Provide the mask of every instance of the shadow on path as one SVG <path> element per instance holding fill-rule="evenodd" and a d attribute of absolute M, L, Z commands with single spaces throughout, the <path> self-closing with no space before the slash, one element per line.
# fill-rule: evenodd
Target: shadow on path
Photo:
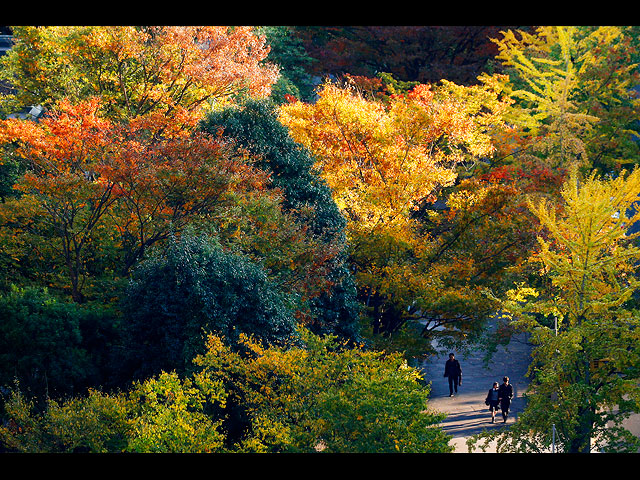
<path fill-rule="evenodd" d="M 443 377 L 444 367 L 449 352 L 445 352 L 422 363 L 421 367 L 426 381 L 431 383 L 430 407 L 434 410 L 447 414 L 447 418 L 441 423 L 442 428 L 453 437 L 453 444 L 458 452 L 468 452 L 464 442 L 469 437 L 487 429 L 501 428 L 514 422 L 524 407 L 523 393 L 528 385 L 526 374 L 530 359 L 531 348 L 523 335 L 515 337 L 507 347 L 499 347 L 486 368 L 483 363 L 484 352 L 474 351 L 467 354 L 454 352 L 462 367 L 462 385 L 458 387 L 458 393 L 450 398 L 447 379 Z M 496 413 L 496 423 L 491 424 L 491 415 L 484 401 L 487 393 L 494 381 L 501 383 L 506 374 L 514 388 L 514 395 L 509 416 L 505 425 L 500 412 Z"/>

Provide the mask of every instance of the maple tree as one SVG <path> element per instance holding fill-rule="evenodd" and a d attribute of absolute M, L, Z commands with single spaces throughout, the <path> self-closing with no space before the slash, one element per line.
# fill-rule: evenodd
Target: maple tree
<path fill-rule="evenodd" d="M 149 246 L 184 228 L 190 218 L 219 210 L 236 194 L 249 190 L 261 190 L 267 177 L 251 167 L 246 158 L 208 135 L 195 132 L 187 136 L 183 134 L 160 137 L 149 135 L 157 124 L 161 129 L 167 124 L 165 117 L 158 117 L 152 125 L 149 118 L 120 125 L 99 115 L 100 103 L 96 98 L 77 105 L 62 101 L 56 112 L 37 123 L 8 118 L 0 127 L 3 141 L 19 144 L 14 154 L 27 163 L 27 170 L 14 187 L 25 193 L 22 197 L 1 205 L 6 218 L 7 234 L 17 233 L 10 225 L 16 204 L 31 204 L 33 221 L 22 228 L 30 234 L 52 239 L 54 250 L 59 253 L 66 271 L 72 297 L 79 302 L 84 301 L 83 290 L 87 276 L 87 266 L 91 243 L 99 242 L 98 233 L 108 234 L 121 256 L 117 270 L 125 275 Z"/>
<path fill-rule="evenodd" d="M 15 47 L 2 59 L 2 75 L 13 84 L 16 93 L 2 96 L 3 106 L 14 109 L 33 104 L 43 105 L 50 116 L 38 124 L 9 118 L 2 123 L 2 142 L 10 158 L 22 165 L 15 186 L 24 194 L 3 204 L 3 233 L 12 238 L 5 250 L 7 269 L 25 271 L 17 260 L 20 242 L 23 246 L 30 236 L 55 239 L 51 248 L 43 244 L 35 258 L 42 259 L 60 251 L 61 268 L 67 271 L 71 294 L 76 301 L 84 301 L 83 290 L 89 267 L 101 271 L 100 258 L 121 256 L 120 267 L 106 266 L 124 275 L 149 246 L 185 226 L 185 218 L 210 212 L 223 191 L 228 191 L 247 180 L 259 189 L 259 174 L 248 167 L 246 158 L 203 134 L 194 133 L 194 128 L 213 101 L 225 101 L 233 94 L 267 95 L 277 76 L 277 68 L 263 62 L 268 52 L 263 37 L 255 35 L 251 27 L 15 27 L 14 32 Z M 52 285 L 59 282 L 46 269 L 42 271 Z"/>
<path fill-rule="evenodd" d="M 14 46 L 2 59 L 2 75 L 16 90 L 15 94 L 3 96 L 3 104 L 16 110 L 28 105 L 50 106 L 66 97 L 76 102 L 91 96 L 99 96 L 102 100 L 102 110 L 113 119 L 126 119 L 158 112 L 166 116 L 171 115 L 177 124 L 196 122 L 211 102 L 224 100 L 233 94 L 245 91 L 258 96 L 267 96 L 278 75 L 276 67 L 264 62 L 269 50 L 264 37 L 256 35 L 252 27 L 198 26 L 47 26 L 41 27 L 19 26 L 13 28 Z"/>
<path fill-rule="evenodd" d="M 59 113 L 38 124 L 15 119 L 5 120 L 0 127 L 0 138 L 2 142 L 15 142 L 20 144 L 14 155 L 27 162 L 27 170 L 14 187 L 25 194 L 19 199 L 2 204 L 3 217 L 11 218 L 15 203 L 27 204 L 33 209 L 30 214 L 34 220 L 31 225 L 24 225 L 34 233 L 41 231 L 46 235 L 51 232 L 69 279 L 72 297 L 79 302 L 82 298 L 81 292 L 84 280 L 84 253 L 100 220 L 115 200 L 113 193 L 113 182 L 95 182 L 90 179 L 93 170 L 92 163 L 105 157 L 111 144 L 109 136 L 110 124 L 97 115 L 98 102 L 92 101 L 75 108 L 66 102 L 61 103 Z"/>
<path fill-rule="evenodd" d="M 499 127 L 504 106 L 499 97 L 499 91 L 490 87 L 462 87 L 445 81 L 440 87 L 418 85 L 403 95 L 391 96 L 386 103 L 368 99 L 354 90 L 327 83 L 319 92 L 319 99 L 313 104 L 297 102 L 282 106 L 280 119 L 289 128 L 294 139 L 310 150 L 317 160 L 317 167 L 333 191 L 334 199 L 346 218 L 351 261 L 355 268 L 357 281 L 363 301 L 373 308 L 373 332 L 389 335 L 403 327 L 406 322 L 408 308 L 429 291 L 435 291 L 429 272 L 417 267 L 425 258 L 429 238 L 419 234 L 414 212 L 425 201 L 433 201 L 438 190 L 455 182 L 456 167 L 493 154 L 490 131 Z"/>

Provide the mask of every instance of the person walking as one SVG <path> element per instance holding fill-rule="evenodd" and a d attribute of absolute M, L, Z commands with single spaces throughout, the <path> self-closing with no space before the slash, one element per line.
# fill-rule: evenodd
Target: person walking
<path fill-rule="evenodd" d="M 449 388 L 450 392 L 450 397 L 454 395 L 454 390 L 457 395 L 457 390 L 458 386 L 462 384 L 462 372 L 461 367 L 459 361 L 455 357 L 454 353 L 449 353 L 449 360 L 446 361 L 445 366 L 444 377 L 448 377 Z"/>
<path fill-rule="evenodd" d="M 503 423 L 506 423 L 513 394 L 513 388 L 511 384 L 509 384 L 509 377 L 505 376 L 503 379 L 503 384 L 499 386 L 498 397 L 502 413 L 503 419 Z"/>
<path fill-rule="evenodd" d="M 491 423 L 495 423 L 495 415 L 498 408 L 499 402 L 499 386 L 498 382 L 494 382 L 492 388 L 488 392 L 487 396 L 485 400 L 485 404 L 489 406 L 489 410 L 491 413 Z"/>

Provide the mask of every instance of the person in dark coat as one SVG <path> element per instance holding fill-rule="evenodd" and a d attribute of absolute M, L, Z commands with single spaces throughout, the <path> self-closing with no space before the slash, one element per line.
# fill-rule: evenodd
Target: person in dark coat
<path fill-rule="evenodd" d="M 491 419 L 491 423 L 495 423 L 495 414 L 498 408 L 499 403 L 499 386 L 498 382 L 494 382 L 492 388 L 488 392 L 487 396 L 484 403 L 488 406 L 492 416 Z"/>
<path fill-rule="evenodd" d="M 462 382 L 462 374 L 461 367 L 459 361 L 455 359 L 454 353 L 449 353 L 449 360 L 446 361 L 445 366 L 444 377 L 448 377 L 448 379 L 450 394 L 449 396 L 453 396 L 454 392 L 457 393 L 457 388 Z"/>
<path fill-rule="evenodd" d="M 509 411 L 510 405 L 513 395 L 513 388 L 511 384 L 509 384 L 509 379 L 506 375 L 503 379 L 503 384 L 499 386 L 499 391 L 498 395 L 503 418 L 503 422 L 506 423 L 507 418 Z"/>

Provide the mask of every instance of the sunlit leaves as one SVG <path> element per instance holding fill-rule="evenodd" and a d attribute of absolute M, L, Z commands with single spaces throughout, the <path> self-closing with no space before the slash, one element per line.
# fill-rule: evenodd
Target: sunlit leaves
<path fill-rule="evenodd" d="M 439 86 L 417 85 L 404 94 L 389 96 L 384 102 L 366 98 L 355 90 L 327 83 L 319 90 L 319 98 L 314 104 L 294 103 L 281 107 L 280 120 L 288 126 L 294 139 L 309 149 L 316 159 L 319 172 L 332 189 L 336 203 L 346 217 L 350 251 L 362 297 L 374 310 L 375 324 L 383 317 L 389 317 L 385 330 L 389 333 L 401 328 L 407 314 L 427 291 L 437 290 L 438 275 L 428 267 L 420 267 L 431 238 L 420 231 L 416 215 L 419 207 L 435 200 L 435 195 L 441 188 L 453 185 L 457 175 L 456 167 L 466 164 L 471 165 L 483 157 L 490 157 L 494 150 L 490 135 L 502 125 L 501 115 L 506 107 L 497 84 L 468 88 L 444 82 Z"/>
<path fill-rule="evenodd" d="M 250 160 L 231 145 L 207 134 L 182 132 L 171 136 L 164 127 L 173 123 L 165 116 L 145 117 L 145 122 L 116 123 L 99 115 L 99 100 L 95 98 L 75 105 L 63 100 L 55 111 L 38 123 L 8 119 L 0 124 L 0 134 L 4 140 L 15 144 L 15 156 L 25 163 L 26 172 L 13 187 L 24 193 L 23 198 L 13 201 L 25 206 L 32 204 L 38 208 L 31 213 L 38 215 L 19 230 L 29 234 L 52 238 L 68 276 L 72 297 L 82 302 L 91 245 L 111 245 L 122 253 L 118 264 L 110 267 L 124 275 L 148 247 L 183 229 L 191 218 L 209 215 L 224 217 L 224 207 L 234 203 L 246 192 L 260 192 L 267 181 L 267 176 L 250 165 Z M 11 213 L 25 215 L 25 209 L 12 207 L 3 225 L 16 233 Z M 1 209 L 11 208 L 9 204 L 2 204 Z M 163 129 L 166 135 L 157 135 Z"/>
<path fill-rule="evenodd" d="M 266 96 L 278 75 L 276 67 L 263 62 L 269 50 L 264 37 L 256 35 L 251 27 L 197 26 L 158 26 L 146 27 L 124 26 L 49 26 L 45 27 L 16 27 L 14 33 L 16 45 L 3 61 L 8 78 L 17 90 L 17 106 L 39 104 L 50 105 L 69 95 L 76 101 L 95 95 L 102 99 L 102 107 L 111 117 L 120 119 L 146 115 L 158 110 L 164 115 L 180 115 L 192 125 L 211 101 L 227 99 L 231 94 L 245 90 L 259 96 Z"/>
<path fill-rule="evenodd" d="M 447 436 L 435 425 L 440 417 L 429 409 L 427 403 L 428 389 L 419 383 L 419 373 L 407 365 L 401 354 L 389 354 L 342 346 L 332 337 L 316 337 L 302 330 L 303 346 L 275 347 L 266 348 L 255 340 L 245 339 L 246 356 L 231 352 L 217 337 L 209 337 L 207 352 L 195 361 L 204 368 L 203 375 L 213 379 L 220 379 L 229 389 L 231 395 L 243 400 L 249 427 L 237 444 L 241 451 L 298 452 L 324 451 L 333 453 L 364 452 L 446 452 L 450 450 Z"/>
<path fill-rule="evenodd" d="M 529 138 L 537 155 L 546 159 L 547 163 L 556 166 L 576 161 L 601 168 L 618 170 L 626 164 L 632 162 L 638 151 L 636 118 L 638 114 L 638 98 L 633 86 L 638 84 L 636 36 L 630 27 L 607 26 L 593 27 L 546 26 L 537 28 L 534 33 L 507 31 L 502 33 L 502 38 L 494 40 L 499 49 L 498 59 L 506 66 L 509 76 L 500 81 L 517 103 L 511 114 L 511 122 L 522 127 L 522 135 Z"/>
<path fill-rule="evenodd" d="M 558 428 L 558 440 L 565 452 L 587 452 L 592 448 L 617 451 L 637 451 L 638 443 L 623 427 L 622 420 L 639 411 L 637 382 L 639 357 L 637 312 L 629 309 L 628 301 L 638 288 L 637 267 L 640 251 L 635 241 L 638 235 L 629 233 L 629 227 L 640 219 L 637 209 L 640 186 L 640 171 L 636 169 L 611 178 L 599 177 L 594 173 L 583 179 L 574 167 L 561 190 L 561 202 L 557 204 L 546 201 L 530 201 L 530 207 L 542 225 L 538 238 L 540 248 L 532 260 L 538 268 L 536 285 L 521 283 L 506 296 L 502 306 L 514 316 L 511 325 L 529 332 L 535 346 L 531 364 L 532 384 L 528 392 L 528 405 L 512 432 L 506 434 L 505 450 L 528 448 L 532 451 L 549 447 L 552 423 Z"/>
<path fill-rule="evenodd" d="M 388 228 L 406 221 L 410 211 L 417 203 L 430 195 L 437 186 L 451 184 L 455 177 L 452 166 L 471 157 L 491 154 L 492 147 L 469 113 L 455 97 L 432 91 L 427 85 L 417 87 L 404 97 L 396 97 L 387 109 L 382 103 L 370 101 L 351 91 L 327 83 L 319 93 L 320 99 L 311 106 L 298 102 L 282 107 L 281 119 L 290 129 L 293 137 L 308 148 L 316 157 L 323 176 L 331 187 L 338 205 L 353 222 L 371 232 L 377 228 Z"/>
<path fill-rule="evenodd" d="M 126 451 L 145 453 L 209 453 L 223 451 L 224 434 L 221 430 L 221 420 L 206 414 L 205 408 L 211 408 L 211 405 L 224 406 L 226 394 L 220 382 L 214 383 L 197 376 L 182 381 L 175 373 L 162 373 L 156 378 L 151 378 L 133 388 L 128 398 L 130 408 L 129 415 L 133 418 L 130 425 L 131 431 Z"/>

